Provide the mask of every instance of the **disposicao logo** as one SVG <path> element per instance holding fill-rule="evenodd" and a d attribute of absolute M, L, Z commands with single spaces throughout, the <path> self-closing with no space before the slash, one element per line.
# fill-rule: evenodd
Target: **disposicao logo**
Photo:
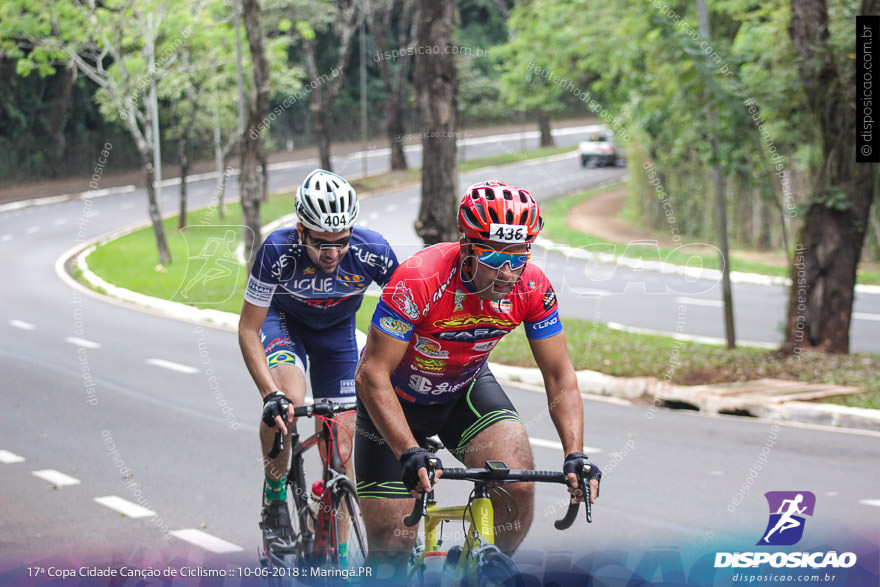
<path fill-rule="evenodd" d="M 800 541 L 803 535 L 806 520 L 805 516 L 813 517 L 816 500 L 815 494 L 808 491 L 773 491 L 765 493 L 770 512 L 768 524 L 756 546 L 791 546 Z M 733 567 L 738 568 L 758 567 L 766 563 L 775 568 L 848 568 L 856 565 L 857 557 L 853 552 L 830 552 L 717 552 L 715 559 L 715 568 Z"/>
<path fill-rule="evenodd" d="M 755 544 L 760 545 L 789 546 L 796 544 L 802 537 L 806 520 L 804 516 L 812 516 L 814 511 L 816 499 L 814 493 L 807 491 L 773 491 L 765 493 L 770 510 L 769 521 L 761 539 Z"/>

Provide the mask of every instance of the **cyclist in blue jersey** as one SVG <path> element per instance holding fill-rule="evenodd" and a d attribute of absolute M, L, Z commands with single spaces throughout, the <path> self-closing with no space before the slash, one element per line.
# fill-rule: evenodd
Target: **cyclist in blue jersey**
<path fill-rule="evenodd" d="M 374 282 L 384 286 L 399 263 L 387 240 L 377 232 L 355 225 L 359 208 L 355 190 L 340 176 L 318 169 L 310 173 L 297 190 L 295 202 L 298 221 L 295 227 L 282 228 L 271 233 L 259 249 L 248 281 L 238 329 L 239 342 L 246 365 L 263 398 L 263 413 L 260 431 L 265 473 L 263 510 L 260 526 L 269 542 L 288 544 L 292 531 L 286 497 L 285 475 L 289 461 L 289 445 L 275 458 L 269 458 L 276 430 L 287 435 L 287 425 L 293 421 L 293 407 L 304 403 L 308 365 L 313 398 L 352 401 L 355 396 L 354 376 L 358 357 L 355 336 L 355 314 L 369 285 Z M 355 418 L 349 418 L 338 442 L 341 454 L 350 454 Z"/>

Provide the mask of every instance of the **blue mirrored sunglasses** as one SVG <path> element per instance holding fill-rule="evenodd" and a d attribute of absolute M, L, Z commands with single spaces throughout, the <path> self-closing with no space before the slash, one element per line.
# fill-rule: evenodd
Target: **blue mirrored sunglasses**
<path fill-rule="evenodd" d="M 519 253 L 512 253 L 500 251 L 478 245 L 472 245 L 473 252 L 479 262 L 493 269 L 501 269 L 505 263 L 509 263 L 511 270 L 516 270 L 521 268 L 526 264 L 530 257 L 531 251 Z"/>

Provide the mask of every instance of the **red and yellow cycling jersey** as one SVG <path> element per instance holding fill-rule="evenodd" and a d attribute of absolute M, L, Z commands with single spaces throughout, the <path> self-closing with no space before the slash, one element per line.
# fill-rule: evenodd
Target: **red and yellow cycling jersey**
<path fill-rule="evenodd" d="M 527 337 L 531 339 L 547 338 L 562 332 L 555 292 L 543 271 L 532 264 L 527 264 L 515 286 L 507 297 L 499 301 L 482 300 L 461 276 L 459 243 L 441 243 L 421 251 L 400 265 L 385 288 L 372 320 L 372 325 L 386 334 L 409 343 L 404 358 L 392 373 L 391 381 L 399 397 L 408 402 L 424 404 L 449 402 L 466 389 L 487 359 L 490 352 L 504 335 L 523 322 Z"/>

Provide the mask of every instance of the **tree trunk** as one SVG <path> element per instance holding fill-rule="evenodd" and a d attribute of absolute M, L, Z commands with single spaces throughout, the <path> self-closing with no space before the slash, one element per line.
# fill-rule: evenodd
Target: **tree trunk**
<path fill-rule="evenodd" d="M 342 2 L 338 9 L 340 13 L 339 24 L 339 53 L 336 66 L 332 72 L 319 76 L 316 63 L 314 38 L 302 40 L 306 55 L 306 69 L 314 87 L 311 92 L 309 109 L 313 117 L 322 168 L 332 172 L 330 148 L 330 123 L 333 104 L 341 89 L 350 55 L 355 31 L 361 22 L 357 17 L 358 1 Z"/>
<path fill-rule="evenodd" d="M 168 266 L 172 261 L 165 234 L 155 186 L 155 172 L 153 162 L 153 151 L 151 147 L 140 150 L 142 164 L 145 175 L 147 198 L 148 196 L 148 214 L 151 221 L 156 239 L 159 256 L 159 263 Z"/>
<path fill-rule="evenodd" d="M 798 68 L 810 108 L 819 126 L 822 144 L 822 164 L 816 175 L 812 202 L 807 212 L 807 218 L 798 238 L 791 273 L 792 278 L 783 351 L 798 354 L 805 347 L 827 352 L 849 353 L 849 337 L 857 267 L 861 253 L 874 194 L 874 178 L 877 165 L 872 163 L 855 163 L 855 146 L 856 123 L 851 88 L 856 87 L 854 78 L 844 79 L 839 73 L 829 38 L 827 5 L 824 0 L 791 0 L 792 15 L 789 32 L 798 56 Z M 862 15 L 867 8 L 873 14 L 873 2 L 863 2 Z"/>
<path fill-rule="evenodd" d="M 389 40 L 391 36 L 392 20 L 393 15 L 399 15 L 397 22 L 397 48 L 409 48 L 415 36 L 416 14 L 416 0 L 403 0 L 402 5 L 396 0 L 374 0 L 368 3 L 367 20 L 370 32 L 380 57 L 377 63 L 385 94 L 384 111 L 385 118 L 383 126 L 389 141 L 391 154 L 390 164 L 392 170 L 408 169 L 404 148 L 405 122 L 404 110 L 407 75 L 411 58 L 408 54 L 401 55 L 397 60 L 397 70 L 393 71 L 389 60 L 384 57 L 390 53 Z"/>
<path fill-rule="evenodd" d="M 552 147 L 556 145 L 552 135 L 550 123 L 551 123 L 551 118 L 549 114 L 542 110 L 537 110 L 537 117 L 540 134 L 540 147 Z"/>
<path fill-rule="evenodd" d="M 259 0 L 242 0 L 242 15 L 253 63 L 253 84 L 246 125 L 242 139 L 240 173 L 239 177 L 244 228 L 243 240 L 245 247 L 245 256 L 250 267 L 261 241 L 260 207 L 262 194 L 261 180 L 258 172 L 260 131 L 259 126 L 268 114 L 269 92 L 269 71 L 263 41 Z"/>
<path fill-rule="evenodd" d="M 71 99 L 72 92 L 76 77 L 76 68 L 72 64 L 65 67 L 60 71 L 58 83 L 59 93 L 52 101 L 47 113 L 47 119 L 49 130 L 50 147 L 54 157 L 63 156 L 64 145 L 63 144 L 64 136 L 63 132 Z"/>
<path fill-rule="evenodd" d="M 178 154 L 178 158 L 180 166 L 180 188 L 179 192 L 180 198 L 180 207 L 178 228 L 180 232 L 186 227 L 187 205 L 187 178 L 190 165 L 187 150 L 187 136 L 182 136 L 177 140 Z"/>
<path fill-rule="evenodd" d="M 442 48 L 439 50 L 416 55 L 414 72 L 415 90 L 422 127 L 422 141 L 421 206 L 415 229 L 426 245 L 458 239 L 456 216 L 458 203 L 457 170 L 456 117 L 458 84 L 456 63 L 452 50 L 457 21 L 455 0 L 420 0 L 420 13 L 418 31 L 418 46 Z"/>

